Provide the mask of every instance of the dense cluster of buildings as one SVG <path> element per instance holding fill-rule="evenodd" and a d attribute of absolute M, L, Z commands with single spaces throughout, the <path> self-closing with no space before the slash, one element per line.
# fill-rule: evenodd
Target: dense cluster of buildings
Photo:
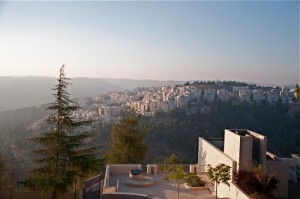
<path fill-rule="evenodd" d="M 147 116 L 152 116 L 159 111 L 167 112 L 179 108 L 184 109 L 191 113 L 195 113 L 199 111 L 203 113 L 209 111 L 209 103 L 219 100 L 223 102 L 230 102 L 238 105 L 240 103 L 246 102 L 259 104 L 264 100 L 270 103 L 275 103 L 279 101 L 283 103 L 293 103 L 294 98 L 294 91 L 287 87 L 280 88 L 262 87 L 236 86 L 222 88 L 222 85 L 215 86 L 183 85 L 181 86 L 170 86 L 146 88 L 138 88 L 131 91 L 113 92 L 106 95 L 83 99 L 78 99 L 77 102 L 82 109 L 73 113 L 73 116 L 78 119 L 84 118 L 88 119 L 108 121 L 114 121 L 120 116 L 121 110 L 125 106 L 133 108 L 139 114 Z"/>
<path fill-rule="evenodd" d="M 258 104 L 265 100 L 270 103 L 275 103 L 279 101 L 283 103 L 292 103 L 294 99 L 294 90 L 289 89 L 288 87 L 276 88 L 268 88 L 266 87 L 253 89 L 247 86 L 233 86 L 230 88 L 218 88 L 211 86 L 209 87 L 193 85 L 187 85 L 183 86 L 168 86 L 154 89 L 147 92 L 136 100 L 133 98 L 125 104 L 135 109 L 139 113 L 146 116 L 151 115 L 158 111 L 162 111 L 167 112 L 179 108 L 185 109 L 193 113 L 198 111 L 205 112 L 207 105 L 208 104 L 217 100 L 224 102 L 230 102 L 237 104 L 245 102 Z"/>
<path fill-rule="evenodd" d="M 275 103 L 280 101 L 283 103 L 293 103 L 295 91 L 287 87 L 259 87 L 246 85 L 242 86 L 235 85 L 231 86 L 226 85 L 221 82 L 216 82 L 210 85 L 204 84 L 191 84 L 171 86 L 139 88 L 132 90 L 113 92 L 104 95 L 78 99 L 74 100 L 75 104 L 81 107 L 79 110 L 73 112 L 72 115 L 73 119 L 78 120 L 85 120 L 100 121 L 106 123 L 119 120 L 123 107 L 131 107 L 138 113 L 145 116 L 152 116 L 159 111 L 167 112 L 178 108 L 186 110 L 186 112 L 191 114 L 199 112 L 204 113 L 209 112 L 209 108 L 210 104 L 218 100 L 224 102 L 229 102 L 236 105 L 244 103 L 260 104 L 263 100 L 271 103 Z M 39 124 L 34 124 L 34 128 L 39 128 L 43 124 L 40 120 Z"/>

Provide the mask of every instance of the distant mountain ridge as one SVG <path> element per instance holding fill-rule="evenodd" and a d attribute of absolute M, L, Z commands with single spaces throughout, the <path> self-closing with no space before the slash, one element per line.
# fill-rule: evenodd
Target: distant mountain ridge
<path fill-rule="evenodd" d="M 42 104 L 52 102 L 53 100 L 52 93 L 54 92 L 51 90 L 57 83 L 57 78 L 53 77 L 41 77 L 37 76 L 21 77 L 9 77 L 0 77 L 0 111 L 7 110 L 12 110 L 14 109 L 32 106 L 38 106 Z M 122 79 L 102 78 L 93 78 L 75 77 L 77 78 L 72 78 L 70 82 L 71 84 L 68 90 L 72 98 L 78 98 L 87 97 L 104 94 L 110 91 L 118 91 L 130 89 L 133 89 L 137 87 L 143 87 L 160 86 L 180 84 L 185 83 L 182 81 L 169 81 L 147 80 Z"/>

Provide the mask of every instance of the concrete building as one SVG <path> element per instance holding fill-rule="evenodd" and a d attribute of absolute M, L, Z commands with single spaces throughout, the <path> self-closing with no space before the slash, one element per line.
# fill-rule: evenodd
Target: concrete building
<path fill-rule="evenodd" d="M 251 96 L 251 90 L 246 89 L 244 90 L 239 90 L 239 97 L 242 102 L 247 101 L 245 102 L 250 102 Z"/>
<path fill-rule="evenodd" d="M 233 92 L 239 92 L 241 90 L 247 90 L 247 87 L 245 86 L 233 86 L 232 89 Z"/>
<path fill-rule="evenodd" d="M 282 89 L 279 94 L 280 98 L 281 99 L 283 103 L 289 103 L 287 102 L 291 101 L 290 94 L 289 96 L 289 91 L 285 89 Z"/>
<path fill-rule="evenodd" d="M 225 89 L 220 89 L 222 90 L 217 90 L 217 95 L 221 100 L 222 101 L 228 101 L 229 99 L 229 91 Z"/>
<path fill-rule="evenodd" d="M 215 100 L 215 93 L 216 93 L 215 89 L 209 89 L 211 88 L 207 89 L 204 89 L 204 91 L 203 100 L 207 100 L 207 102 L 211 102 Z"/>
<path fill-rule="evenodd" d="M 99 109 L 99 114 L 100 116 L 111 117 L 119 117 L 121 112 L 121 107 L 117 106 L 104 106 L 100 108 Z"/>
<path fill-rule="evenodd" d="M 272 91 L 267 91 L 267 98 L 268 102 L 273 103 L 279 102 L 278 101 L 278 92 L 275 90 L 270 90 Z"/>
<path fill-rule="evenodd" d="M 254 102 L 259 103 L 263 100 L 265 99 L 265 97 L 264 93 L 262 89 L 257 89 L 253 90 L 253 100 Z"/>
<path fill-rule="evenodd" d="M 201 172 L 205 172 L 209 164 L 214 166 L 220 163 L 226 164 L 231 167 L 231 177 L 235 173 L 241 170 L 251 171 L 253 166 L 262 165 L 262 167 L 268 171 L 274 171 L 277 178 L 280 179 L 278 187 L 274 192 L 279 198 L 288 198 L 289 168 L 294 164 L 292 159 L 279 158 L 279 157 L 271 153 L 267 152 L 267 137 L 249 130 L 241 129 L 225 129 L 224 139 L 205 139 L 201 137 L 199 138 L 198 167 Z M 244 197 L 232 197 L 240 191 L 231 179 L 229 187 L 225 185 L 220 185 L 218 189 L 219 193 L 219 197 L 240 198 L 246 198 Z"/>
<path fill-rule="evenodd" d="M 189 95 L 185 94 L 186 95 L 180 95 L 175 97 L 175 99 L 176 107 L 181 108 L 186 108 L 188 104 L 189 100 Z"/>

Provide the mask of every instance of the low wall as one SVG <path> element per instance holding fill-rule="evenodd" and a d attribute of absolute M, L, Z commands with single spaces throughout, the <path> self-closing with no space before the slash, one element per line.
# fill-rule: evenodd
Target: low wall
<path fill-rule="evenodd" d="M 107 186 L 109 187 L 103 187 L 103 193 L 113 193 L 117 192 L 117 187 L 111 186 L 112 187 Z"/>
<path fill-rule="evenodd" d="M 10 198 L 9 192 L 6 198 L 6 195 L 0 195 L 0 198 L 3 199 L 7 199 L 11 198 L 16 199 L 50 199 L 52 198 L 52 194 L 50 192 L 49 194 L 38 192 L 13 192 Z M 65 193 L 64 196 L 57 196 L 57 199 L 74 199 L 74 193 Z M 82 193 L 81 195 L 76 194 L 76 199 L 82 199 L 83 197 Z"/>
<path fill-rule="evenodd" d="M 111 186 L 110 183 L 110 177 L 111 175 L 124 174 L 129 174 L 129 170 L 134 169 L 141 169 L 141 165 L 139 164 L 109 164 L 111 165 L 107 165 L 106 168 L 104 180 L 103 187 L 103 193 L 112 193 L 117 192 L 117 187 L 115 186 Z"/>
<path fill-rule="evenodd" d="M 119 174 L 129 174 L 129 170 L 134 169 L 142 169 L 141 164 L 109 164 L 111 165 L 106 165 L 109 167 L 110 171 L 110 175 Z"/>
<path fill-rule="evenodd" d="M 210 189 L 206 186 L 194 187 L 190 186 L 186 183 L 184 183 L 185 188 L 189 190 L 207 190 Z"/>
<path fill-rule="evenodd" d="M 143 199 L 147 198 L 147 195 L 140 194 L 128 193 L 119 192 L 117 193 L 108 193 L 102 194 L 102 199 Z M 149 198 L 151 198 L 150 196 Z"/>
<path fill-rule="evenodd" d="M 106 167 L 104 180 L 103 187 L 103 192 L 107 186 L 108 187 L 109 187 L 109 183 L 110 171 L 110 167 L 108 164 Z"/>

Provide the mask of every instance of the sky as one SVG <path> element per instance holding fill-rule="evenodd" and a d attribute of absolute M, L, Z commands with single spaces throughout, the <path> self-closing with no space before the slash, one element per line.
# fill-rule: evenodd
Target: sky
<path fill-rule="evenodd" d="M 10 1 L 6 2 L 0 1 L 0 76 L 50 76 L 57 77 L 61 65 L 65 63 L 67 76 L 73 77 L 147 79 L 162 80 L 225 80 L 277 84 L 294 84 L 299 81 L 299 1 L 163 1 L 131 2 L 123 1 L 114 2 L 92 1 L 85 2 L 75 1 L 59 1 L 53 2 L 41 1 Z"/>

